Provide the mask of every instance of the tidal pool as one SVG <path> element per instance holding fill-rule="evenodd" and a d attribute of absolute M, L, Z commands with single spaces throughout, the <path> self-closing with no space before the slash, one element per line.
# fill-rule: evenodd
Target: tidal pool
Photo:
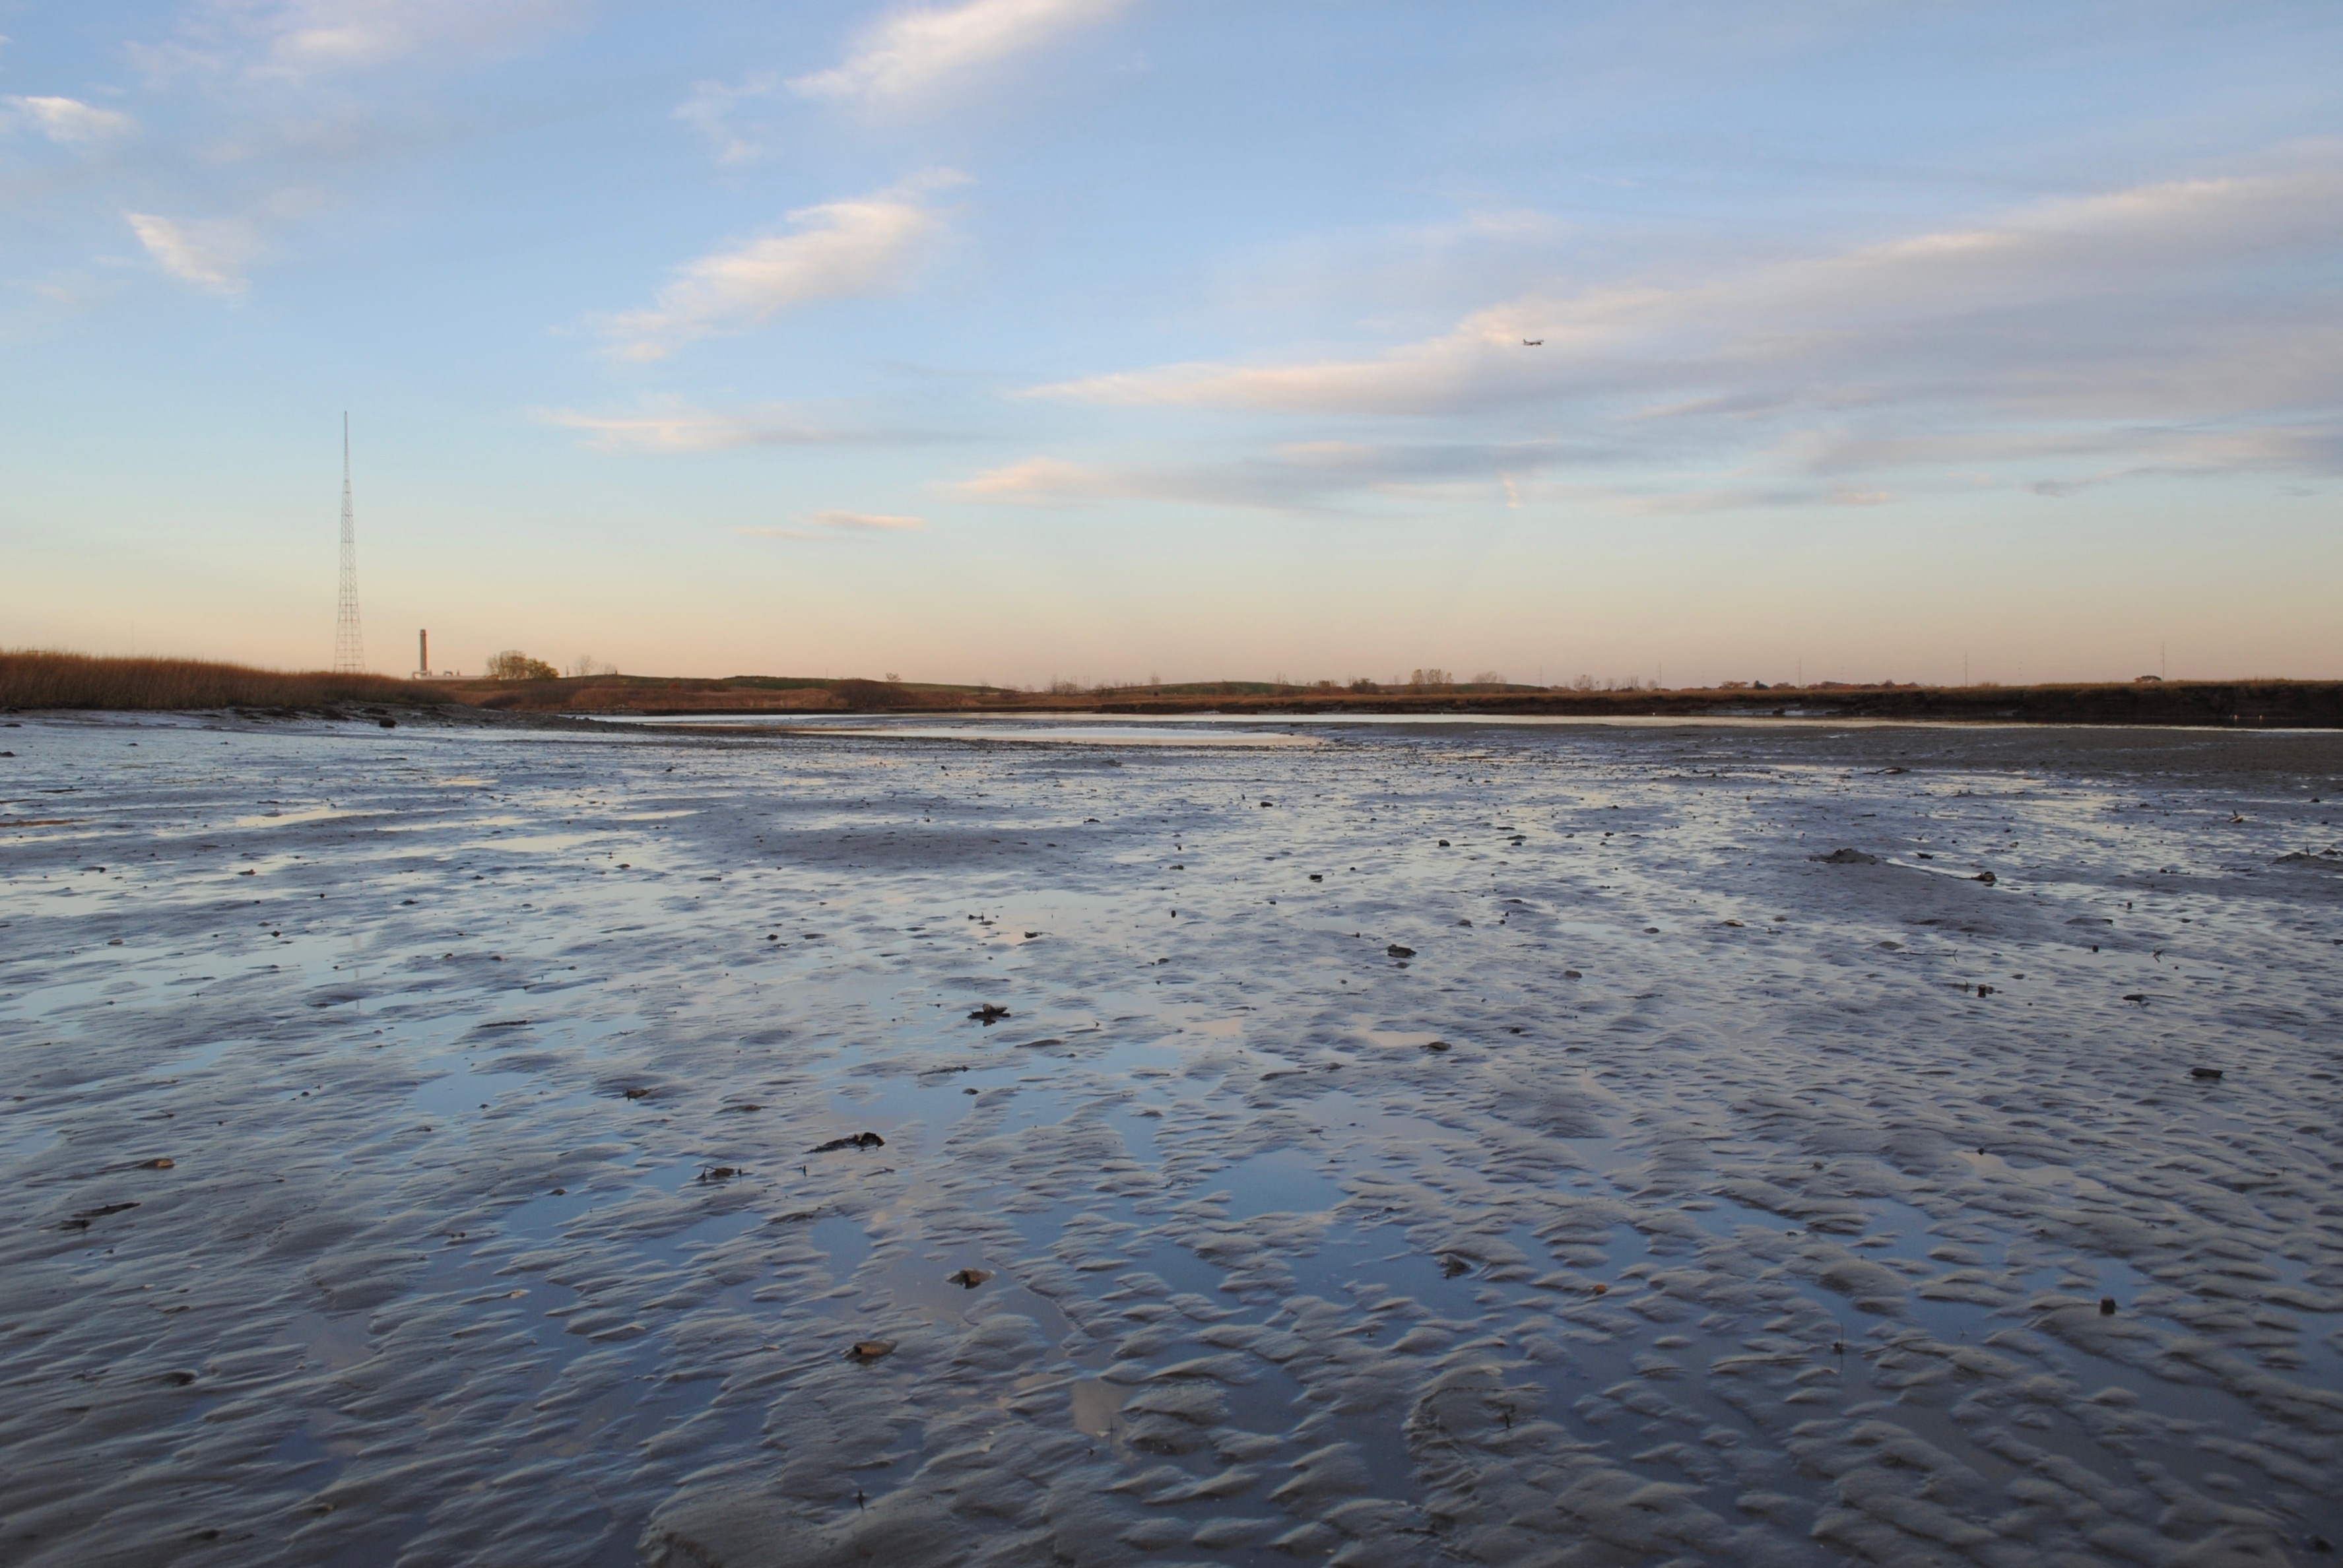
<path fill-rule="evenodd" d="M 870 731 L 729 736 L 25 717 L 1 734 L 0 1144 L 0 1561 L 15 1563 L 1431 1564 L 2318 1563 L 2343 1538 L 2343 736 L 1881 726 L 1342 725 L 1278 746 L 1282 722 L 1184 727 L 1174 747 L 1071 729 L 1043 748 Z"/>

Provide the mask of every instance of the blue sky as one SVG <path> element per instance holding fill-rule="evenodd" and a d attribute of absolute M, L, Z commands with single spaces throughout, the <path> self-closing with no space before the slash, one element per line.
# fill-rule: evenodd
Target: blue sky
<path fill-rule="evenodd" d="M 1202 0 L 977 0 L 918 6 L 696 0 L 0 0 L 0 643 L 323 664 L 332 649 L 340 415 L 352 415 L 369 662 L 401 673 L 427 626 L 439 666 L 475 668 L 501 647 L 660 673 L 887 673 L 948 680 L 1386 677 L 1423 664 L 1529 679 L 1612 678 L 2005 679 L 2343 673 L 2343 8 L 2316 4 L 1218 4 Z"/>

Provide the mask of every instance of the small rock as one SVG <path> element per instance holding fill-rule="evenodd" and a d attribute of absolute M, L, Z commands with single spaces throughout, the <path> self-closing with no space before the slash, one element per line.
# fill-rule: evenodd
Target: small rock
<path fill-rule="evenodd" d="M 2197 1080 L 2217 1081 L 2223 1079 L 2224 1070 L 2204 1067 L 2197 1067 L 2190 1070 L 2191 1078 Z"/>
<path fill-rule="evenodd" d="M 1423 1049 L 1428 1051 L 1436 1052 L 1446 1052 L 1453 1049 L 1449 1042 L 1438 1039 L 1426 1043 Z"/>
<path fill-rule="evenodd" d="M 1997 879 L 1994 872 L 1987 870 L 1978 874 L 1974 879 L 1980 883 L 1988 886 L 1996 885 Z"/>
<path fill-rule="evenodd" d="M 1415 955 L 1415 950 L 1395 943 L 1387 945 L 1387 956 L 1397 959 L 1411 958 Z"/>
<path fill-rule="evenodd" d="M 739 1168 L 728 1166 L 717 1166 L 703 1170 L 696 1178 L 697 1182 L 710 1183 L 726 1181 L 743 1173 Z"/>
<path fill-rule="evenodd" d="M 947 1282 L 970 1290 L 977 1288 L 994 1277 L 994 1271 L 977 1268 L 963 1268 L 947 1276 Z"/>
<path fill-rule="evenodd" d="M 1451 847 L 1450 841 L 1444 839 L 1438 839 L 1438 846 L 1443 848 Z"/>
<path fill-rule="evenodd" d="M 1843 848 L 1828 854 L 1810 857 L 1813 860 L 1824 863 L 1855 865 L 1875 865 L 1879 863 L 1877 857 L 1849 848 Z"/>
<path fill-rule="evenodd" d="M 874 1361 L 890 1354 L 897 1348 L 897 1342 L 883 1340 L 866 1340 L 855 1342 L 846 1353 L 847 1358 L 863 1362 Z"/>
<path fill-rule="evenodd" d="M 2098 1304 L 2099 1315 L 2107 1316 L 2115 1315 L 2117 1310 L 2117 1303 L 2113 1297 L 2102 1297 Z"/>

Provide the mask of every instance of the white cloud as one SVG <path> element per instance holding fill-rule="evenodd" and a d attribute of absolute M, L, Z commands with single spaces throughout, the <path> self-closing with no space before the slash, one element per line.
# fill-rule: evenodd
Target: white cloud
<path fill-rule="evenodd" d="M 709 141 L 719 166 L 742 167 L 770 156 L 779 149 L 766 127 L 740 125 L 737 112 L 742 104 L 768 96 L 778 85 L 778 77 L 767 72 L 749 75 L 736 86 L 710 80 L 694 85 L 690 96 L 673 111 L 673 117 L 693 126 Z"/>
<path fill-rule="evenodd" d="M 1125 0 L 972 0 L 954 7 L 900 11 L 863 35 L 848 58 L 837 67 L 791 80 L 791 88 L 809 96 L 898 102 L 932 89 L 950 78 L 1051 41 L 1064 32 L 1105 19 L 1124 6 Z"/>
<path fill-rule="evenodd" d="M 27 125 L 55 143 L 85 148 L 129 135 L 136 126 L 131 116 L 63 96 L 10 96 L 0 100 L 13 112 L 11 116 Z"/>
<path fill-rule="evenodd" d="M 184 224 L 155 214 L 125 213 L 125 217 L 152 258 L 166 270 L 186 281 L 225 296 L 241 296 L 246 287 L 244 267 L 259 254 L 258 241 L 247 225 L 231 220 Z"/>
<path fill-rule="evenodd" d="M 669 455 L 707 452 L 758 446 L 821 444 L 848 438 L 838 431 L 807 419 L 799 409 L 788 406 L 769 406 L 737 411 L 708 411 L 679 403 L 658 403 L 632 414 L 598 415 L 568 409 L 543 410 L 536 417 L 544 424 L 584 433 L 588 444 L 601 450 Z"/>
<path fill-rule="evenodd" d="M 903 287 L 924 252 L 942 233 L 942 220 L 917 199 L 921 191 L 961 178 L 947 172 L 869 196 L 803 208 L 787 215 L 794 231 L 766 237 L 685 264 L 649 307 L 608 317 L 601 324 L 620 357 L 639 360 L 661 359 L 684 344 L 707 336 L 749 330 L 788 310 L 825 300 L 882 294 Z"/>

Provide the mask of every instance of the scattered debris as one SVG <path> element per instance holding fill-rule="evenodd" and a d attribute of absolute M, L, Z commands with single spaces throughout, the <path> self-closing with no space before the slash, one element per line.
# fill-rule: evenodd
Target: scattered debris
<path fill-rule="evenodd" d="M 961 1269 L 947 1276 L 947 1282 L 972 1291 L 996 1276 L 993 1271 L 970 1267 Z"/>
<path fill-rule="evenodd" d="M 966 1015 L 969 1019 L 978 1020 L 988 1026 L 995 1022 L 1011 1016 L 1010 1010 L 996 1004 L 986 1003 Z"/>
<path fill-rule="evenodd" d="M 859 1134 L 835 1139 L 809 1150 L 808 1153 L 821 1153 L 853 1148 L 876 1148 L 884 1146 L 886 1141 L 876 1132 L 865 1131 Z"/>
<path fill-rule="evenodd" d="M 175 1161 L 167 1157 L 159 1157 L 136 1163 L 134 1169 L 167 1170 L 175 1167 Z"/>

